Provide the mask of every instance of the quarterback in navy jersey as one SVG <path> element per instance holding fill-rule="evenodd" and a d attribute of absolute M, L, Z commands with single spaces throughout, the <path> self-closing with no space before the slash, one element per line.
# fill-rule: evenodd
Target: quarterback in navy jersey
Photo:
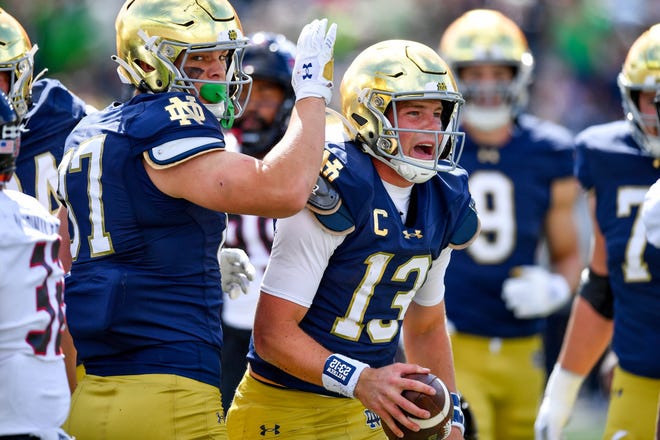
<path fill-rule="evenodd" d="M 524 112 L 534 62 L 525 36 L 516 23 L 498 11 L 477 8 L 465 13 L 448 26 L 440 40 L 439 51 L 453 69 L 466 102 L 461 125 L 467 134 L 461 164 L 469 173 L 469 187 L 481 220 L 481 234 L 468 249 L 453 258 L 447 272 L 447 315 L 455 330 L 452 335 L 458 387 L 470 403 L 482 440 L 521 440 L 532 438 L 534 421 L 546 375 L 543 359 L 543 334 L 547 317 L 567 304 L 578 282 L 581 265 L 574 214 L 579 187 L 573 175 L 573 137 L 567 129 Z M 549 265 L 542 265 L 539 257 L 543 241 L 547 244 Z"/>
<path fill-rule="evenodd" d="M 17 111 L 22 123 L 21 151 L 16 164 L 16 171 L 6 188 L 21 191 L 36 198 L 52 213 L 57 212 L 57 167 L 61 161 L 66 137 L 79 121 L 90 110 L 81 99 L 72 93 L 56 79 L 33 79 L 34 57 L 38 45 L 33 45 L 21 24 L 7 12 L 0 8 L 0 77 L 0 87 L 9 97 Z"/>
<path fill-rule="evenodd" d="M 385 439 L 382 427 L 386 424 L 396 434 L 402 433 L 395 422 L 415 431 L 420 426 L 403 414 L 404 410 L 416 417 L 428 418 L 429 414 L 400 396 L 405 388 L 426 393 L 433 392 L 422 383 L 403 378 L 403 374 L 431 372 L 442 379 L 450 390 L 455 391 L 451 350 L 445 325 L 443 276 L 452 250 L 465 248 L 478 233 L 479 223 L 467 186 L 467 173 L 455 164 L 462 147 L 462 133 L 455 131 L 462 99 L 446 63 L 429 47 L 412 41 L 388 40 L 366 48 L 350 65 L 341 84 L 342 115 L 329 110 L 324 160 L 319 179 L 306 209 L 289 218 L 277 220 L 271 257 L 263 280 L 248 360 L 249 369 L 238 388 L 228 415 L 228 431 L 231 438 L 257 438 L 259 434 L 276 430 L 280 439 L 319 438 Z M 453 394 L 455 422 L 449 439 L 461 439 L 463 425 L 458 394 Z M 400 336 L 404 338 L 409 363 L 394 363 Z"/>
<path fill-rule="evenodd" d="M 577 135 L 575 173 L 583 187 L 588 191 L 594 233 L 590 264 L 584 275 L 579 295 L 575 301 L 559 360 L 550 377 L 536 423 L 537 439 L 559 440 L 570 415 L 581 384 L 604 351 L 610 346 L 619 361 L 612 378 L 607 420 L 602 438 L 654 438 L 660 395 L 660 326 L 660 249 L 648 242 L 642 214 L 642 205 L 649 189 L 660 177 L 660 120 L 653 101 L 660 88 L 660 24 L 656 24 L 638 37 L 629 50 L 618 78 L 626 119 L 588 128 Z"/>
<path fill-rule="evenodd" d="M 322 158 L 325 106 L 330 98 L 332 69 L 323 69 L 331 60 L 337 26 L 318 19 L 304 27 L 297 42 L 307 68 L 298 67 L 291 78 L 297 101 L 287 135 L 261 160 L 226 149 L 221 127 L 230 127 L 234 119 L 242 114 L 252 79 L 243 71 L 239 51 L 248 44 L 233 6 L 225 0 L 183 1 L 128 0 L 116 17 L 118 74 L 136 88 L 136 95 L 125 103 L 115 103 L 84 118 L 67 138 L 64 156 L 59 169 L 59 192 L 64 204 L 59 217 L 68 228 L 72 266 L 67 282 L 67 318 L 79 358 L 87 371 L 74 393 L 65 429 L 79 439 L 103 437 L 129 439 L 160 438 L 227 438 L 220 393 L 222 336 L 220 316 L 222 297 L 218 255 L 226 225 L 226 211 L 278 217 L 291 215 L 302 209 L 315 181 Z"/>

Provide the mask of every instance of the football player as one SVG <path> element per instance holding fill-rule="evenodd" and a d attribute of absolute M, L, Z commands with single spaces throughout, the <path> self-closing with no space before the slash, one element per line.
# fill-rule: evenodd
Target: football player
<path fill-rule="evenodd" d="M 20 22 L 0 7 L 0 89 L 8 95 L 18 116 L 21 120 L 21 150 L 16 162 L 16 169 L 6 187 L 23 192 L 36 198 L 51 213 L 55 213 L 59 205 L 56 195 L 57 181 L 57 168 L 62 158 L 66 138 L 75 125 L 88 113 L 96 110 L 92 107 L 87 105 L 57 80 L 45 78 L 38 79 L 44 72 L 34 76 L 34 57 L 38 49 L 38 45 L 32 45 L 29 37 Z M 71 391 L 76 387 L 76 356 L 70 334 L 66 330 L 62 334 L 62 343 L 68 354 L 66 359 Z M 70 267 L 70 262 L 63 258 L 61 262 L 66 272 Z"/>
<path fill-rule="evenodd" d="M 658 322 L 660 309 L 660 248 L 647 244 L 645 226 L 641 220 L 641 207 L 649 187 L 660 178 L 660 122 L 653 101 L 660 88 L 660 24 L 656 24 L 639 36 L 630 48 L 618 77 L 625 119 L 584 129 L 576 138 L 576 174 L 582 185 L 588 191 L 593 225 L 592 254 L 589 267 L 584 273 L 578 296 L 575 300 L 559 359 L 549 379 L 535 425 L 537 440 L 560 440 L 563 429 L 570 417 L 580 386 L 601 355 L 610 345 L 618 360 L 612 379 L 607 420 L 602 438 L 626 438 L 649 439 L 654 437 L 660 392 L 660 329 Z"/>
<path fill-rule="evenodd" d="M 292 215 L 303 207 L 316 180 L 322 157 L 325 107 L 331 97 L 333 49 L 337 27 L 323 18 L 303 27 L 297 44 L 301 63 L 295 66 L 292 79 L 296 102 L 286 136 L 261 160 L 236 152 L 226 151 L 222 127 L 229 127 L 243 112 L 251 79 L 242 69 L 239 50 L 250 44 L 232 5 L 225 0 L 127 0 L 116 17 L 118 73 L 121 79 L 134 86 L 137 94 L 124 103 L 116 103 L 84 118 L 68 137 L 59 171 L 59 193 L 66 208 L 59 216 L 68 226 L 73 264 L 67 283 L 67 317 L 78 353 L 87 373 L 76 388 L 65 429 L 81 440 L 101 437 L 121 439 L 227 438 L 220 392 L 222 335 L 220 317 L 222 294 L 217 254 L 226 224 L 226 211 L 276 217 Z"/>
<path fill-rule="evenodd" d="M 34 76 L 34 57 L 38 49 L 36 44 L 32 45 L 30 39 L 21 24 L 12 16 L 0 7 L 0 87 L 9 97 L 23 125 L 22 130 L 21 151 L 16 163 L 16 170 L 12 179 L 7 184 L 7 188 L 18 190 L 37 198 L 51 213 L 55 213 L 58 207 L 56 195 L 57 183 L 57 167 L 61 161 L 66 137 L 81 118 L 95 109 L 88 106 L 78 97 L 72 93 L 57 80 L 44 78 L 38 79 L 44 72 Z"/>
<path fill-rule="evenodd" d="M 447 314 L 456 331 L 452 334 L 458 389 L 469 398 L 482 440 L 530 439 L 533 435 L 533 425 L 546 375 L 543 359 L 543 332 L 547 317 L 567 303 L 578 283 L 581 267 L 574 212 L 579 187 L 573 175 L 573 139 L 568 130 L 524 112 L 534 61 L 523 32 L 513 21 L 498 11 L 477 9 L 466 12 L 449 25 L 440 40 L 439 51 L 454 71 L 466 102 L 461 116 L 466 138 L 461 164 L 469 173 L 469 187 L 482 223 L 480 235 L 466 252 L 457 253 L 447 272 Z M 542 265 L 538 256 L 542 241 L 547 243 L 549 265 Z"/>
<path fill-rule="evenodd" d="M 462 149 L 462 133 L 457 131 L 457 120 L 462 101 L 449 67 L 431 48 L 413 41 L 387 40 L 368 47 L 353 60 L 344 75 L 340 90 L 342 113 L 329 112 L 323 165 L 318 182 L 306 208 L 292 217 L 278 220 L 269 264 L 265 272 L 255 318 L 252 342 L 248 356 L 249 368 L 238 387 L 228 415 L 227 429 L 231 438 L 253 438 L 274 433 L 285 439 L 314 438 L 386 439 L 381 425 L 386 423 L 397 436 L 403 434 L 395 422 L 415 431 L 421 426 L 405 415 L 427 419 L 430 414 L 400 395 L 406 389 L 431 394 L 429 385 L 401 377 L 405 374 L 433 372 L 455 393 L 451 348 L 446 330 L 443 279 L 452 249 L 465 248 L 478 233 L 478 220 L 467 186 L 467 175 L 456 163 Z M 453 393 L 454 419 L 450 439 L 462 439 L 463 422 L 458 394 Z M 394 363 L 400 333 L 404 338 L 408 363 Z"/>
<path fill-rule="evenodd" d="M 227 147 L 261 159 L 284 135 L 295 101 L 295 94 L 290 82 L 295 58 L 295 45 L 283 35 L 269 32 L 258 32 L 250 36 L 250 45 L 243 49 L 243 68 L 253 79 L 252 91 L 243 116 L 236 121 L 230 132 L 238 141 Z M 269 258 L 273 237 L 273 219 L 247 215 L 229 214 L 226 237 L 224 247 L 244 249 L 255 269 L 256 273 L 246 295 L 232 295 L 229 291 L 223 303 L 222 315 L 223 327 L 223 358 L 222 397 L 225 410 L 229 408 L 234 392 L 244 373 L 261 280 Z"/>
<path fill-rule="evenodd" d="M 57 255 L 61 242 L 58 232 L 59 222 L 35 198 L 5 187 L 15 171 L 15 164 L 20 148 L 20 132 L 16 114 L 8 97 L 4 92 L 0 92 L 0 245 L 0 334 L 0 381 L 3 395 L 0 401 L 0 438 L 58 440 L 71 439 L 60 427 L 69 413 L 70 395 L 60 341 L 62 329 L 65 324 L 63 298 L 64 272 Z"/>

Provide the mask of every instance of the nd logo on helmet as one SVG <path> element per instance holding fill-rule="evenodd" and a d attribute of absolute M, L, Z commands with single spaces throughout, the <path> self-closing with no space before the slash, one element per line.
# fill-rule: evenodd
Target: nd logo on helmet
<path fill-rule="evenodd" d="M 228 31 L 228 36 L 230 40 L 237 40 L 238 36 L 237 31 L 233 29 Z"/>

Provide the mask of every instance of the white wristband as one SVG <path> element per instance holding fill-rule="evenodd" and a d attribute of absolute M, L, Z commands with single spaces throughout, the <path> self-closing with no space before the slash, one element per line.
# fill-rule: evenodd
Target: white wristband
<path fill-rule="evenodd" d="M 362 372 L 365 368 L 369 368 L 368 364 L 359 361 L 340 354 L 334 353 L 329 356 L 326 360 L 322 376 L 322 380 L 324 388 L 330 391 L 352 398 L 354 397 L 354 389 Z"/>

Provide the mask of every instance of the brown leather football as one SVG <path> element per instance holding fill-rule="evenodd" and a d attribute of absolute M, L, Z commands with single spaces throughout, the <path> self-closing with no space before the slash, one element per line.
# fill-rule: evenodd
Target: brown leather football
<path fill-rule="evenodd" d="M 428 410 L 431 415 L 429 419 L 420 419 L 410 415 L 411 414 L 405 414 L 421 427 L 420 431 L 416 432 L 410 430 L 397 423 L 397 424 L 404 434 L 403 439 L 410 440 L 444 440 L 450 435 L 453 411 L 453 404 L 448 390 L 444 383 L 436 376 L 430 373 L 428 374 L 416 374 L 404 375 L 405 378 L 418 380 L 435 388 L 436 392 L 433 396 L 410 390 L 404 390 L 402 395 L 419 407 Z M 388 438 L 392 440 L 399 440 L 400 438 L 395 435 L 384 422 L 382 426 Z"/>

